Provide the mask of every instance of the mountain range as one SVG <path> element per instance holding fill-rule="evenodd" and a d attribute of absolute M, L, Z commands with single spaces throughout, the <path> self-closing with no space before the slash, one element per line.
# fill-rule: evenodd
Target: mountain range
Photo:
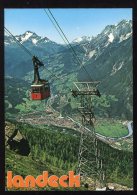
<path fill-rule="evenodd" d="M 132 20 L 121 20 L 118 24 L 106 26 L 101 33 L 94 37 L 85 36 L 74 39 L 71 43 L 72 46 L 75 51 L 75 55 L 67 45 L 57 43 L 45 37 L 43 38 L 39 36 L 34 32 L 28 31 L 21 35 L 15 36 L 17 40 L 29 50 L 32 54 L 37 56 L 44 62 L 46 69 L 40 69 L 41 77 L 45 77 L 48 78 L 51 84 L 53 95 L 57 95 L 57 91 L 64 90 L 67 94 L 69 91 L 69 87 L 73 88 L 73 81 L 87 81 L 96 80 L 100 81 L 98 88 L 101 94 L 105 94 L 107 96 L 114 95 L 117 101 L 111 101 L 111 107 L 107 108 L 109 114 L 106 116 L 113 117 L 117 116 L 126 119 L 132 119 L 133 107 L 133 81 L 132 36 Z M 5 75 L 31 82 L 33 79 L 33 67 L 31 58 L 16 42 L 11 36 L 5 34 Z M 60 80 L 55 80 L 55 77 L 51 73 L 61 78 Z"/>

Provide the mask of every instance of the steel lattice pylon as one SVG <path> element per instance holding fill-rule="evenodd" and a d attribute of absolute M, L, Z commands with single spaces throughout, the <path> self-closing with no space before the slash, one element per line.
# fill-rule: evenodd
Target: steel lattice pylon
<path fill-rule="evenodd" d="M 82 124 L 80 142 L 78 159 L 78 163 L 77 174 L 80 174 L 82 183 L 88 183 L 88 178 L 92 178 L 94 180 L 94 184 L 96 187 L 96 183 L 98 180 L 102 187 L 104 179 L 104 172 L 102 166 L 102 161 L 99 148 L 98 147 L 98 143 L 95 131 L 94 124 L 95 119 L 92 106 L 92 95 L 95 95 L 100 96 L 100 94 L 98 90 L 97 90 L 95 86 L 98 82 L 75 82 L 75 87 L 77 88 L 76 90 L 72 90 L 72 95 L 75 97 L 79 97 L 80 99 L 80 105 L 78 108 L 78 110 L 81 115 L 82 120 Z"/>

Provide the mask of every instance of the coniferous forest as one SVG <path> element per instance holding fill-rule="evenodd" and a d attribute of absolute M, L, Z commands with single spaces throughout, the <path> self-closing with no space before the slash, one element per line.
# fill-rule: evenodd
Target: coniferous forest
<path fill-rule="evenodd" d="M 40 163 L 41 171 L 44 171 L 46 167 L 48 170 L 52 167 L 56 168 L 53 172 L 57 171 L 58 175 L 65 173 L 67 174 L 70 169 L 76 171 L 78 163 L 78 154 L 80 137 L 80 133 L 76 132 L 71 129 L 67 129 L 67 133 L 63 133 L 63 131 L 58 127 L 50 127 L 46 126 L 42 128 L 36 127 L 28 124 L 18 123 L 16 125 L 20 132 L 25 138 L 28 142 L 30 150 L 29 155 L 28 155 L 30 159 Z M 104 169 L 106 173 L 106 182 L 111 182 L 118 183 L 125 186 L 132 187 L 133 183 L 133 153 L 126 151 L 118 150 L 101 141 L 98 140 L 98 144 L 100 148 L 102 148 L 103 163 Z M 23 167 L 18 170 L 16 166 L 10 167 L 13 171 L 14 169 L 14 174 L 19 174 L 25 177 L 26 173 L 31 170 L 31 166 L 35 166 L 30 163 L 29 167 Z M 24 150 L 26 146 L 22 144 L 22 149 L 20 150 L 16 146 L 11 150 L 16 152 L 20 155 Z M 7 162 L 11 160 L 8 149 L 6 152 Z M 10 164 L 6 163 L 6 170 L 9 170 L 9 165 Z M 43 164 L 45 164 L 45 167 L 41 166 Z M 92 145 L 91 148 L 92 151 Z M 24 163 L 25 165 L 25 160 Z"/>

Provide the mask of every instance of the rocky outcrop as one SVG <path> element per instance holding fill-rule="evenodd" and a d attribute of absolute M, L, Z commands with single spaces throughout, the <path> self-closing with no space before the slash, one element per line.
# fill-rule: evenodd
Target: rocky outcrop
<path fill-rule="evenodd" d="M 14 124 L 10 122 L 6 121 L 5 124 L 5 146 L 9 149 L 16 151 L 17 153 L 22 155 L 25 156 L 29 155 L 30 151 L 30 149 L 28 141 L 24 136 L 20 133 L 18 125 Z"/>

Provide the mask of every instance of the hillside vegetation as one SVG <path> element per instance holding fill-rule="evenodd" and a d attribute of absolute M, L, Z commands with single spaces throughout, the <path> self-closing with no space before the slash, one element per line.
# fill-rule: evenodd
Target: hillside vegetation
<path fill-rule="evenodd" d="M 30 147 L 30 153 L 28 157 L 22 157 L 13 152 L 12 151 L 10 155 L 10 149 L 6 150 L 6 167 L 5 171 L 12 170 L 15 174 L 19 174 L 25 177 L 27 173 L 36 175 L 38 172 L 43 171 L 48 169 L 48 171 L 55 174 L 59 174 L 66 173 L 70 170 L 76 171 L 78 160 L 79 139 L 80 137 L 79 133 L 73 135 L 73 133 L 64 134 L 63 132 L 58 130 L 56 131 L 55 126 L 52 130 L 47 127 L 41 128 L 37 128 L 31 125 L 19 123 L 18 122 L 17 126 L 22 135 L 28 140 Z M 122 151 L 117 150 L 102 142 L 98 141 L 99 148 L 102 148 L 103 166 L 106 173 L 106 182 L 113 182 L 121 184 L 127 186 L 131 188 L 133 187 L 133 156 L 132 152 Z M 22 163 L 17 164 L 19 160 L 23 161 L 24 166 L 21 166 Z M 39 167 L 37 170 L 37 165 Z M 92 147 L 89 148 L 92 150 Z"/>

